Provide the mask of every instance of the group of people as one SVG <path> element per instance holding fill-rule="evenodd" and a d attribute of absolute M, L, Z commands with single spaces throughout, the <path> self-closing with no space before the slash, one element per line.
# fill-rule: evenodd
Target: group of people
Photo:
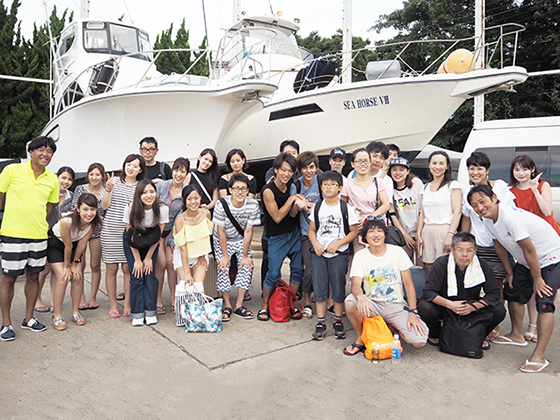
<path fill-rule="evenodd" d="M 54 140 L 42 136 L 28 143 L 29 162 L 9 165 L 0 173 L 0 199 L 7 198 L 0 232 L 3 278 L 0 287 L 0 304 L 3 318 L 1 340 L 14 340 L 10 311 L 16 277 L 25 273 L 27 306 L 21 327 L 40 332 L 47 328 L 35 318 L 33 312 L 51 312 L 54 329 L 67 329 L 62 312 L 67 283 L 71 284 L 72 320 L 77 326 L 87 323 L 81 311 L 98 309 L 97 295 L 101 278 L 101 262 L 105 263 L 110 318 L 121 317 L 117 300 L 123 299 L 124 316 L 130 316 L 133 326 L 156 324 L 166 309 L 161 296 L 166 271 L 173 312 L 177 280 L 201 291 L 209 263 L 217 264 L 217 289 L 223 297 L 222 322 L 228 322 L 233 315 L 249 320 L 255 316 L 246 306 L 254 265 L 251 253 L 254 226 L 263 224 L 262 303 L 256 316 L 261 322 L 270 320 L 269 299 L 280 279 L 284 259 L 290 258 L 290 288 L 303 297 L 303 310 L 294 310 L 292 318 L 313 318 L 313 300 L 318 318 L 311 338 L 321 340 L 327 335 L 326 312 L 334 313 L 333 332 L 336 339 L 345 339 L 344 314 L 358 336 L 343 352 L 351 356 L 366 350 L 361 337 L 363 319 L 378 315 L 408 343 L 420 349 L 427 343 L 438 346 L 445 310 L 464 316 L 483 311 L 489 312 L 483 349 L 490 349 L 490 343 L 525 346 L 529 340 L 537 343 L 534 351 L 520 368 L 523 372 L 540 372 L 549 365 L 544 353 L 553 329 L 556 291 L 560 285 L 560 229 L 553 218 L 550 186 L 543 180 L 530 156 L 517 156 L 512 163 L 510 182 L 488 180 L 490 161 L 484 153 L 474 152 L 467 162 L 472 189 L 464 191 L 453 179 L 450 158 L 443 150 L 432 153 L 428 160 L 430 182 L 425 185 L 411 173 L 409 162 L 401 156 L 398 146 L 375 142 L 354 151 L 350 158 L 351 172 L 344 176 L 347 154 L 340 147 L 330 151 L 328 171 L 320 171 L 318 157 L 311 151 L 301 152 L 296 140 L 285 140 L 266 177 L 259 204 L 256 178 L 247 174 L 246 154 L 240 149 L 231 149 L 226 158 L 227 172 L 221 176 L 215 151 L 203 149 L 193 170 L 187 158 L 177 158 L 171 167 L 155 159 L 159 149 L 156 139 L 148 136 L 140 141 L 139 153 L 126 156 L 120 176 L 105 173 L 102 163 L 93 163 L 87 170 L 87 181 L 70 192 L 75 176 L 72 168 L 64 167 L 55 175 L 46 168 L 57 148 Z M 429 271 L 422 296 L 417 296 L 411 272 L 414 263 Z M 88 299 L 84 292 L 85 251 L 89 245 L 92 287 Z M 502 301 L 507 300 L 513 327 L 509 335 L 499 335 L 499 325 L 506 315 Z M 42 301 L 41 290 L 49 271 L 51 275 L 51 304 Z M 386 243 L 390 229 L 399 229 L 403 246 Z M 117 271 L 122 269 L 124 293 L 117 294 Z M 524 305 L 529 309 L 529 329 L 523 333 Z M 234 304 L 229 294 L 233 285 L 239 290 Z M 345 293 L 349 281 L 351 294 Z"/>

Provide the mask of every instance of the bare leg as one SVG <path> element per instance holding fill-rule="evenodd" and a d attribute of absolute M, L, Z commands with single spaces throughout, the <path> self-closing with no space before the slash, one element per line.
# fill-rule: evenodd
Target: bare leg
<path fill-rule="evenodd" d="M 268 304 L 272 291 L 269 290 L 265 287 L 263 287 L 263 297 L 261 307 L 262 310 L 268 310 Z"/>
<path fill-rule="evenodd" d="M 118 268 L 118 264 L 106 264 L 106 287 L 109 300 L 110 306 L 109 312 L 115 314 L 119 313 L 118 305 L 116 297 L 116 280 Z"/>
<path fill-rule="evenodd" d="M 169 286 L 171 304 L 174 305 L 175 303 L 175 291 L 177 283 L 177 274 L 173 267 L 173 248 L 167 245 L 167 243 L 165 240 L 164 253 L 166 257 L 168 286 Z"/>
<path fill-rule="evenodd" d="M 508 308 L 510 316 L 512 329 L 510 333 L 504 336 L 516 342 L 521 343 L 525 342 L 525 338 L 523 336 L 523 320 L 525 308 L 525 305 L 515 302 L 510 301 L 508 304 Z M 494 340 L 495 342 L 499 342 L 501 340 Z"/>
<path fill-rule="evenodd" d="M 12 277 L 4 275 L 0 284 L 0 306 L 3 320 L 2 325 L 3 326 L 11 325 L 12 323 L 10 314 L 11 306 L 14 295 L 14 289 L 16 277 Z"/>
<path fill-rule="evenodd" d="M 225 308 L 227 307 L 231 308 L 230 293 L 230 291 L 224 292 L 226 291 L 222 291 L 221 293 L 224 301 L 223 307 Z"/>
<path fill-rule="evenodd" d="M 352 302 L 346 302 L 345 306 L 347 317 L 357 335 L 355 342 L 357 344 L 362 345 L 364 344 L 361 338 L 362 329 L 363 323 L 363 319 L 359 313 L 356 305 Z M 347 350 L 352 351 L 351 345 L 347 347 Z"/>
<path fill-rule="evenodd" d="M 125 298 L 123 304 L 124 302 L 124 312 L 125 314 L 130 313 L 131 304 L 130 301 L 130 273 L 128 265 L 129 264 L 123 263 L 121 267 L 122 267 L 123 275 L 124 279 L 123 284 L 124 282 L 124 290 Z"/>
<path fill-rule="evenodd" d="M 531 298 L 527 304 L 528 318 L 528 322 L 529 324 L 527 332 L 531 335 L 535 333 L 537 329 L 537 312 L 535 298 L 535 294 L 534 292 Z M 537 336 L 538 338 L 538 333 Z"/>
<path fill-rule="evenodd" d="M 56 318 L 62 317 L 62 307 L 67 285 L 67 281 L 63 281 L 63 263 L 55 263 L 51 265 L 52 272 L 57 274 L 58 281 L 56 283 L 53 289 L 53 304 L 54 308 L 53 317 Z"/>
<path fill-rule="evenodd" d="M 39 280 L 38 282 L 39 273 L 34 273 L 26 271 L 26 281 L 24 289 L 25 294 L 26 298 L 26 315 L 25 319 L 28 323 L 33 317 L 34 306 L 36 302 L 39 290 Z"/>
<path fill-rule="evenodd" d="M 538 342 L 532 354 L 529 359 L 530 362 L 545 363 L 545 351 L 551 337 L 554 327 L 554 313 L 539 313 L 537 319 L 537 326 Z M 537 370 L 540 366 L 526 366 L 524 362 L 522 367 L 526 369 Z"/>
<path fill-rule="evenodd" d="M 89 302 L 90 306 L 93 303 L 97 303 L 97 294 L 99 289 L 101 278 L 101 243 L 100 238 L 96 238 L 89 241 L 90 254 L 91 281 L 91 288 Z"/>
<path fill-rule="evenodd" d="M 237 288 L 238 292 L 237 296 L 235 309 L 237 309 L 242 306 L 243 306 L 244 298 L 247 291 L 248 290 L 246 290 L 239 287 Z"/>
<path fill-rule="evenodd" d="M 35 307 L 43 307 L 45 306 L 42 300 L 42 291 L 46 278 L 50 271 L 50 264 L 47 262 L 45 266 L 44 270 L 39 273 L 39 290 L 37 298 L 35 305 Z"/>
<path fill-rule="evenodd" d="M 327 301 L 323 301 L 321 302 L 316 302 L 316 306 L 317 316 L 319 318 L 323 318 L 326 316 L 327 306 Z M 335 309 L 337 304 L 336 305 L 335 303 Z"/>
<path fill-rule="evenodd" d="M 83 294 L 84 283 L 83 278 L 80 280 L 71 280 L 71 287 L 72 309 L 72 314 L 76 314 L 80 313 L 79 305 L 80 303 L 80 298 Z"/>
<path fill-rule="evenodd" d="M 304 305 L 311 305 L 311 293 L 304 292 L 303 297 L 304 295 Z"/>

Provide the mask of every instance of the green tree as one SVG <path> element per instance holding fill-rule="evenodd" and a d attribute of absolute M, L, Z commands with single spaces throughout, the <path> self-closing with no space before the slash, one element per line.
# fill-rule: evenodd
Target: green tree
<path fill-rule="evenodd" d="M 521 2 L 514 0 L 486 0 L 486 27 L 513 22 L 523 25 L 528 29 L 520 34 L 517 54 L 515 64 L 524 67 L 530 72 L 560 68 L 560 33 L 558 29 L 560 21 L 560 0 L 526 0 Z M 379 31 L 385 28 L 394 28 L 399 31 L 398 35 L 377 45 L 396 42 L 425 39 L 454 39 L 474 36 L 474 0 L 410 0 L 405 2 L 403 8 L 392 13 L 381 17 L 373 28 Z M 554 115 L 560 115 L 560 99 L 558 88 L 560 76 L 530 77 L 525 83 L 514 87 L 518 93 L 496 92 L 485 96 L 485 119 L 508 118 Z M 473 124 L 473 104 L 470 99 L 459 108 L 431 142 L 436 145 L 461 151 Z M 415 68 L 423 68 L 428 59 L 440 54 L 444 50 L 436 47 L 423 47 L 419 49 L 407 51 L 403 58 Z M 513 65 L 513 42 L 505 43 L 505 65 Z M 379 54 L 383 59 L 393 58 L 396 52 L 390 48 L 383 48 Z M 461 47 L 473 50 L 473 44 Z M 495 59 L 489 66 L 498 66 Z"/>

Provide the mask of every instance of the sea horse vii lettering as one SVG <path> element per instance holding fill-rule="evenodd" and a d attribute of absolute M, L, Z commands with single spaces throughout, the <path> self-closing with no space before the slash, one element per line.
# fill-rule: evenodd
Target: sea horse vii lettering
<path fill-rule="evenodd" d="M 368 108 L 375 107 L 383 105 L 390 105 L 390 99 L 388 94 L 383 96 L 373 97 L 353 100 L 343 101 L 343 106 L 344 110 L 351 110 Z"/>

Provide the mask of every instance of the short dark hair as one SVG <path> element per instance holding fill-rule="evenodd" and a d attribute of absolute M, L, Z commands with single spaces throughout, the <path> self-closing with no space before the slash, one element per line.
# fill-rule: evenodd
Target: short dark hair
<path fill-rule="evenodd" d="M 245 174 L 241 173 L 235 173 L 231 175 L 227 185 L 228 190 L 233 187 L 234 183 L 237 182 L 241 182 L 246 184 L 247 188 L 249 188 L 249 179 Z"/>
<path fill-rule="evenodd" d="M 372 229 L 377 228 L 382 229 L 385 235 L 386 238 L 388 234 L 388 229 L 384 221 L 380 218 L 378 219 L 374 219 L 366 220 L 366 221 L 361 228 L 359 232 L 361 237 L 362 241 L 367 243 L 367 232 Z"/>
<path fill-rule="evenodd" d="M 331 170 L 325 172 L 318 177 L 318 182 L 320 187 L 323 182 L 330 181 L 337 182 L 341 187 L 343 184 L 343 180 L 342 176 L 339 172 Z"/>
<path fill-rule="evenodd" d="M 122 171 L 120 177 L 121 181 L 125 181 L 126 177 L 125 168 L 126 164 L 134 161 L 135 160 L 139 160 L 140 164 L 141 171 L 137 174 L 136 178 L 137 182 L 145 178 L 146 174 L 146 164 L 144 159 L 141 155 L 137 154 L 129 154 L 125 159 L 122 166 Z"/>
<path fill-rule="evenodd" d="M 468 242 L 472 243 L 475 247 L 476 249 L 476 239 L 474 235 L 472 233 L 468 232 L 458 232 L 453 236 L 452 240 L 451 247 L 455 249 L 455 245 L 459 242 Z"/>
<path fill-rule="evenodd" d="M 140 147 L 142 144 L 143 143 L 154 144 L 154 145 L 156 149 L 158 148 L 158 144 L 157 140 L 153 137 L 144 137 L 139 143 Z"/>
<path fill-rule="evenodd" d="M 371 141 L 366 147 L 366 149 L 369 154 L 381 152 L 385 160 L 389 157 L 389 148 L 384 143 L 376 141 Z"/>
<path fill-rule="evenodd" d="M 491 198 L 493 197 L 494 193 L 492 189 L 489 185 L 483 184 L 485 185 L 478 185 L 473 187 L 469 192 L 467 196 L 467 200 L 469 204 L 471 204 L 472 198 L 472 196 L 476 193 L 478 193 L 484 196 Z"/>
<path fill-rule="evenodd" d="M 28 152 L 31 152 L 38 149 L 42 147 L 50 147 L 53 153 L 55 153 L 57 148 L 56 143 L 51 137 L 43 136 L 39 136 L 31 141 L 28 145 Z"/>
<path fill-rule="evenodd" d="M 190 161 L 187 159 L 183 157 L 178 157 L 174 162 L 172 168 L 172 170 L 174 170 L 184 167 L 188 173 L 190 169 Z"/>
<path fill-rule="evenodd" d="M 285 152 L 281 152 L 283 153 L 278 154 L 274 160 L 273 163 L 273 168 L 275 169 L 279 169 L 285 161 L 286 162 L 290 165 L 290 166 L 293 172 L 297 171 L 296 170 L 296 163 L 297 165 L 296 159 L 292 154 Z"/>
<path fill-rule="evenodd" d="M 319 162 L 318 158 L 316 154 L 310 151 L 305 151 L 298 155 L 297 160 L 297 166 L 300 171 L 304 168 L 308 166 L 313 163 L 315 163 L 316 168 L 319 169 Z"/>
<path fill-rule="evenodd" d="M 280 147 L 279 149 L 281 153 L 285 151 L 284 150 L 286 146 L 290 146 L 297 150 L 298 155 L 300 151 L 300 146 L 297 141 L 296 141 L 292 139 L 288 139 L 281 142 Z"/>
<path fill-rule="evenodd" d="M 369 153 L 366 148 L 359 148 L 355 150 L 354 150 L 352 155 L 351 158 L 351 162 L 354 162 L 359 152 L 364 152 L 368 154 L 368 159 L 370 159 Z"/>
<path fill-rule="evenodd" d="M 400 147 L 397 145 L 392 143 L 387 145 L 388 150 L 390 151 L 395 150 L 400 157 Z"/>
<path fill-rule="evenodd" d="M 226 156 L 225 164 L 229 172 L 233 172 L 233 170 L 230 164 L 230 161 L 233 156 L 237 154 L 238 155 L 244 160 L 245 160 L 242 170 L 243 171 L 248 170 L 249 166 L 246 161 L 246 157 L 242 149 L 235 148 L 231 150 L 230 150 Z"/>
<path fill-rule="evenodd" d="M 73 182 L 75 179 L 75 172 L 71 167 L 67 166 L 63 166 L 57 171 L 56 175 L 59 176 L 63 173 L 66 172 L 67 172 L 71 175 Z"/>
<path fill-rule="evenodd" d="M 491 167 L 491 163 L 490 159 L 486 153 L 475 151 L 470 156 L 467 160 L 466 163 L 467 169 L 471 166 L 480 166 L 485 168 L 488 169 Z"/>

